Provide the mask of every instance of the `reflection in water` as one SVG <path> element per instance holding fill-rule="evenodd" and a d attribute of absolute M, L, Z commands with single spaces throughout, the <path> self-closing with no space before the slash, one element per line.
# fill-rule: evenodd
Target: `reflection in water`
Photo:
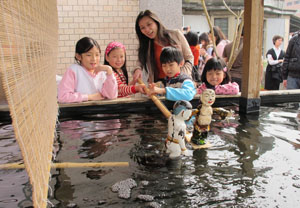
<path fill-rule="evenodd" d="M 116 115 L 97 115 L 62 121 L 58 128 L 58 144 L 56 162 L 120 162 L 125 161 L 129 162 L 130 167 L 80 168 L 53 169 L 50 185 L 54 194 L 48 198 L 57 207 L 66 207 L 74 202 L 79 207 L 147 207 L 150 203 L 137 200 L 137 196 L 141 194 L 154 196 L 154 201 L 163 207 L 297 207 L 300 203 L 300 185 L 299 150 L 296 145 L 300 143 L 300 114 L 298 109 L 291 106 L 273 108 L 261 107 L 260 115 L 236 115 L 230 122 L 213 120 L 209 134 L 208 140 L 213 146 L 207 149 L 201 149 L 194 151 L 192 157 L 184 157 L 174 160 L 170 160 L 165 153 L 164 139 L 167 134 L 167 121 L 161 114 L 151 115 L 132 115 L 128 114 Z M 1 131 L 5 137 L 0 137 L 0 161 L 3 163 L 7 161 L 19 161 L 21 157 L 6 150 L 10 147 L 13 152 L 19 153 L 13 140 L 6 125 Z M 131 198 L 127 200 L 118 198 L 117 194 L 111 191 L 111 186 L 117 182 L 131 177 L 137 182 L 138 186 L 132 189 Z M 0 195 L 0 207 L 9 207 L 6 200 L 15 199 L 19 205 L 28 201 L 28 196 L 19 194 L 13 197 Z M 0 187 L 4 181 L 8 184 L 13 183 L 1 169 L 0 172 Z M 10 174 L 20 174 L 15 170 L 11 170 Z M 24 189 L 24 185 L 19 184 L 20 190 Z"/>

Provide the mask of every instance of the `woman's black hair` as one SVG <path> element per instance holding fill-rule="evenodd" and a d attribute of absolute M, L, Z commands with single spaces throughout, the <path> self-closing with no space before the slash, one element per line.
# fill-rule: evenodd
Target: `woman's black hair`
<path fill-rule="evenodd" d="M 221 84 L 221 85 L 229 83 L 231 80 L 229 73 L 226 71 L 225 73 L 224 69 L 225 65 L 223 65 L 221 61 L 215 58 L 210 58 L 206 63 L 201 76 L 201 81 L 205 83 L 207 87 L 212 87 L 208 82 L 206 76 L 207 72 L 213 70 L 220 70 L 224 72 L 225 74 L 224 78 Z"/>
<path fill-rule="evenodd" d="M 126 66 L 126 52 L 125 55 L 125 60 L 124 64 L 121 68 L 122 71 L 126 79 L 126 83 L 128 86 L 128 74 Z M 104 58 L 104 65 L 110 65 L 115 73 L 116 73 L 120 76 L 119 72 L 113 67 L 112 67 L 106 59 L 106 55 Z M 121 47 L 115 47 L 111 49 L 107 55 L 108 57 L 109 55 L 114 49 L 119 48 Z"/>
<path fill-rule="evenodd" d="M 160 60 L 161 64 L 169 63 L 173 62 L 177 62 L 175 63 L 179 64 L 184 60 L 183 57 L 183 56 L 180 50 L 174 47 L 168 46 L 170 47 L 165 47 L 163 48 L 160 56 Z"/>
<path fill-rule="evenodd" d="M 100 53 L 101 53 L 101 50 L 99 44 L 93 39 L 89 37 L 83 37 L 85 38 L 81 38 L 78 42 L 77 40 L 75 51 L 75 53 L 80 55 L 87 52 L 94 47 L 94 46 L 98 48 Z M 80 64 L 80 62 L 76 57 L 75 55 L 75 59 L 78 64 Z"/>
<path fill-rule="evenodd" d="M 216 43 L 216 45 L 218 45 L 220 41 L 224 39 L 225 40 L 227 39 L 223 32 L 222 31 L 220 27 L 216 26 L 214 26 L 213 29 L 214 34 Z M 212 31 L 208 32 L 211 33 L 211 32 Z"/>
<path fill-rule="evenodd" d="M 140 29 L 139 23 L 142 18 L 147 17 L 151 18 L 157 25 L 158 30 L 157 31 L 157 36 L 160 42 L 165 45 L 169 45 L 173 46 L 177 43 L 169 36 L 169 33 L 156 14 L 155 14 L 149 10 L 144 10 L 146 11 L 141 11 L 138 15 L 136 19 L 135 28 L 136 32 L 139 42 L 138 54 L 138 58 L 140 62 L 146 71 L 148 70 L 146 66 L 148 51 L 150 47 L 150 58 L 151 68 L 154 69 L 156 68 L 156 65 L 154 53 L 154 41 L 143 34 Z M 154 70 L 154 81 L 158 79 L 158 70 Z"/>
<path fill-rule="evenodd" d="M 197 33 L 193 31 L 189 31 L 185 36 L 188 42 L 188 43 L 190 46 L 194 46 L 198 45 L 198 40 L 199 42 L 198 35 Z"/>

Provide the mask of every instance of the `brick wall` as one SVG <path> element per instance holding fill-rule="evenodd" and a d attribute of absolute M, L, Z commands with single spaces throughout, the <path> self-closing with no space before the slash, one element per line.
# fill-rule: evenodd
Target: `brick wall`
<path fill-rule="evenodd" d="M 112 41 L 118 41 L 124 44 L 126 48 L 127 64 L 127 70 L 132 71 L 136 65 L 138 41 L 136 37 L 135 28 L 135 19 L 139 12 L 139 0 L 57 0 L 59 27 L 59 40 L 58 65 L 57 74 L 62 75 L 70 64 L 74 63 L 75 47 L 77 41 L 81 38 L 87 36 L 94 38 L 100 44 L 101 50 L 101 64 L 104 60 L 104 52 L 108 43 Z"/>

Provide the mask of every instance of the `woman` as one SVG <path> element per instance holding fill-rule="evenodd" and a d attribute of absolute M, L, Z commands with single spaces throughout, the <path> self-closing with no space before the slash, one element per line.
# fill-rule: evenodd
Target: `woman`
<path fill-rule="evenodd" d="M 213 51 L 213 47 L 209 38 L 209 37 L 208 33 L 204 32 L 199 37 L 199 42 L 201 45 L 200 52 L 199 50 L 200 55 L 199 62 L 199 67 L 200 73 L 201 75 L 204 68 L 206 61 L 211 58 Z"/>
<path fill-rule="evenodd" d="M 226 37 L 218 26 L 214 26 L 213 29 L 215 41 L 216 47 L 216 51 L 218 56 L 221 57 L 222 57 L 223 53 L 225 47 L 229 42 Z M 212 41 L 212 34 L 210 30 L 209 35 L 209 36 Z M 216 56 L 215 54 L 214 56 Z"/>
<path fill-rule="evenodd" d="M 149 83 L 156 82 L 166 77 L 166 76 L 162 69 L 159 58 L 163 47 L 168 46 L 173 46 L 179 49 L 182 53 L 185 61 L 183 66 L 181 67 L 181 71 L 187 75 L 191 76 L 192 69 L 194 61 L 193 56 L 187 41 L 184 36 L 180 30 L 170 30 L 166 29 L 157 16 L 149 10 L 146 10 L 139 13 L 137 17 L 135 27 L 139 42 L 138 54 L 139 66 L 135 69 L 133 77 L 134 81 L 142 77 L 145 83 L 147 82 Z"/>
<path fill-rule="evenodd" d="M 282 67 L 283 60 L 285 53 L 280 47 L 283 41 L 283 37 L 279 36 L 280 35 L 275 35 L 272 40 L 273 41 L 274 47 L 268 51 L 266 55 L 268 63 L 266 70 L 265 81 L 265 89 L 268 90 L 279 90 L 280 83 L 282 82 L 281 65 Z"/>
<path fill-rule="evenodd" d="M 201 50 L 202 48 L 204 52 L 211 56 L 212 55 L 213 47 L 210 40 L 207 32 L 202 33 L 199 37 L 199 42 L 201 45 Z"/>

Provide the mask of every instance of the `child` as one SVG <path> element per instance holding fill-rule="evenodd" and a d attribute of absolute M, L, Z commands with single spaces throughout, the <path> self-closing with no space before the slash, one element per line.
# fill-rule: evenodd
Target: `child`
<path fill-rule="evenodd" d="M 187 40 L 194 57 L 194 61 L 193 65 L 192 74 L 193 81 L 198 82 L 196 83 L 201 82 L 201 78 L 199 69 L 198 65 L 200 54 L 200 46 L 198 42 L 198 36 L 196 32 L 190 31 L 185 35 L 185 36 Z"/>
<path fill-rule="evenodd" d="M 76 47 L 75 59 L 77 63 L 70 66 L 65 73 L 58 87 L 58 101 L 66 103 L 87 101 L 92 100 L 112 99 L 117 98 L 118 92 L 116 79 L 113 74 L 112 67 L 104 65 L 100 65 L 100 54 L 101 52 L 100 47 L 96 41 L 88 37 L 84 37 L 77 42 Z"/>
<path fill-rule="evenodd" d="M 238 94 L 239 90 L 239 85 L 235 82 L 231 82 L 230 76 L 227 72 L 227 68 L 222 66 L 221 62 L 215 58 L 210 58 L 206 63 L 201 76 L 202 83 L 198 88 L 196 93 L 200 94 L 206 89 L 212 89 L 214 90 L 216 94 L 222 94 L 233 95 Z"/>
<path fill-rule="evenodd" d="M 149 95 L 156 94 L 165 95 L 166 99 L 172 101 L 184 100 L 188 101 L 192 100 L 196 93 L 196 89 L 192 80 L 189 76 L 185 74 L 180 72 L 180 70 L 184 63 L 183 56 L 179 49 L 172 47 L 165 47 L 162 51 L 160 58 L 161 65 L 163 70 L 167 77 L 163 80 L 164 88 L 156 87 L 154 83 L 150 84 L 150 91 Z"/>
<path fill-rule="evenodd" d="M 110 65 L 112 68 L 118 84 L 118 97 L 123 97 L 131 95 L 139 92 L 144 93 L 143 89 L 144 85 L 135 85 L 137 80 L 132 80 L 132 82 L 128 84 L 128 75 L 126 67 L 126 59 L 125 48 L 123 44 L 118 42 L 112 42 L 110 43 L 109 43 L 105 51 L 105 59 L 104 64 L 106 65 Z"/>

